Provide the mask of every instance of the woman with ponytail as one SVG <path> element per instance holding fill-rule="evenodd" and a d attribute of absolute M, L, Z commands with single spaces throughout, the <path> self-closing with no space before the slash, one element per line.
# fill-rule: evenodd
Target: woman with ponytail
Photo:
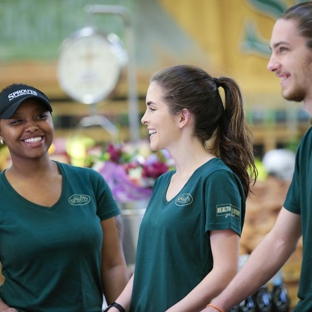
<path fill-rule="evenodd" d="M 165 149 L 170 153 L 175 162 L 175 169 L 159 177 L 154 186 L 153 193 L 140 227 L 135 272 L 126 288 L 116 301 L 118 306 L 113 305 L 106 310 L 114 311 L 151 312 L 194 312 L 202 310 L 208 302 L 224 289 L 237 272 L 239 256 L 239 243 L 244 221 L 246 198 L 250 191 L 250 187 L 257 177 L 257 172 L 254 161 L 252 136 L 245 119 L 242 95 L 238 85 L 233 79 L 226 77 L 213 78 L 203 70 L 194 66 L 180 65 L 162 70 L 154 75 L 151 79 L 146 98 L 146 111 L 141 121 L 147 128 L 150 139 L 150 148 L 154 151 Z"/>

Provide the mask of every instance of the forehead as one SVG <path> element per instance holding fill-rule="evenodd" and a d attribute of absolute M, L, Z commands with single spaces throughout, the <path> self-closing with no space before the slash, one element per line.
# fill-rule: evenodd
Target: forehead
<path fill-rule="evenodd" d="M 279 19 L 276 22 L 273 29 L 271 38 L 270 43 L 271 49 L 279 44 L 288 44 L 292 46 L 295 46 L 299 44 L 305 44 L 305 38 L 301 36 L 299 34 L 296 21 L 292 20 Z"/>
<path fill-rule="evenodd" d="M 147 97 L 146 95 L 147 100 L 156 97 L 161 97 L 163 93 L 163 91 L 161 87 L 158 83 L 154 81 L 149 86 L 147 92 Z"/>

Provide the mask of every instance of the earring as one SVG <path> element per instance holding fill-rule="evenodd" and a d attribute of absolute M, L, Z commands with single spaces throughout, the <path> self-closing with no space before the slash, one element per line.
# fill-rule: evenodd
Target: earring
<path fill-rule="evenodd" d="M 2 137 L 0 140 L 0 144 L 4 144 Z"/>

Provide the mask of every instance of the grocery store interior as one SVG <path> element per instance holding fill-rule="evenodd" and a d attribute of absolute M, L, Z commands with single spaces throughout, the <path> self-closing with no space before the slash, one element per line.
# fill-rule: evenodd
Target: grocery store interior
<path fill-rule="evenodd" d="M 150 151 L 147 128 L 140 123 L 145 110 L 145 97 L 151 75 L 160 69 L 179 64 L 188 64 L 200 67 L 216 77 L 224 75 L 232 77 L 238 82 L 244 97 L 246 115 L 254 136 L 254 151 L 260 176 L 253 188 L 254 196 L 248 197 L 245 223 L 241 240 L 240 251 L 242 258 L 248 256 L 272 227 L 283 204 L 292 176 L 295 153 L 301 138 L 310 126 L 310 118 L 301 103 L 288 102 L 282 97 L 279 79 L 266 68 L 270 56 L 269 41 L 274 22 L 285 9 L 299 1 L 291 0 L 268 1 L 244 0 L 57 0 L 50 1 L 33 0 L 2 0 L 0 11 L 0 90 L 13 83 L 23 83 L 42 90 L 51 100 L 55 130 L 55 139 L 50 151 L 51 158 L 78 166 L 92 167 L 105 175 L 103 168 L 106 162 L 114 163 L 116 176 L 118 167 L 126 168 L 126 176 L 114 177 L 124 187 L 115 194 L 122 213 L 123 225 L 123 245 L 129 271 L 134 269 L 137 234 L 156 176 L 151 173 L 148 177 L 142 174 L 144 166 L 154 161 L 167 164 L 158 168 L 158 175 L 175 167 L 169 155 Z M 302 253 L 300 240 L 297 249 L 283 267 L 282 275 L 290 300 L 290 310 L 296 305 Z M 6 145 L 0 145 L 0 171 L 10 166 L 10 159 Z M 132 159 L 141 160 L 133 171 L 131 163 Z M 5 280 L 0 275 L 0 284 Z M 263 285 L 269 289 L 271 285 Z"/>

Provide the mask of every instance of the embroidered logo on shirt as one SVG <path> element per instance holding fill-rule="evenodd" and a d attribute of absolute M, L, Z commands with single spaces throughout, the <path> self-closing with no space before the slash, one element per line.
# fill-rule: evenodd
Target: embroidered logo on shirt
<path fill-rule="evenodd" d="M 239 218 L 240 216 L 240 211 L 237 207 L 233 206 L 230 204 L 225 204 L 221 205 L 217 205 L 216 208 L 216 213 L 218 217 L 225 217 L 223 218 L 232 217 Z"/>
<path fill-rule="evenodd" d="M 71 205 L 84 205 L 88 204 L 91 200 L 91 197 L 87 195 L 81 194 L 73 194 L 68 200 Z"/>
<path fill-rule="evenodd" d="M 181 194 L 175 201 L 175 204 L 178 206 L 184 206 L 189 205 L 193 202 L 193 198 L 191 194 L 187 193 L 183 193 L 185 194 Z"/>

